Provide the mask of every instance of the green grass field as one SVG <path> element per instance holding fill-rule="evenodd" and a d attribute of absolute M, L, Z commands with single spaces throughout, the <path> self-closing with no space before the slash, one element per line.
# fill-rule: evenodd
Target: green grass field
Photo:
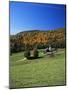
<path fill-rule="evenodd" d="M 39 50 L 39 54 L 40 58 L 34 60 L 30 60 L 24 59 L 24 52 L 16 53 L 17 54 L 12 54 L 12 56 L 10 56 L 10 88 L 19 88 L 23 87 L 22 88 L 26 87 L 30 87 L 43 86 L 48 86 L 61 85 L 65 85 L 65 50 L 58 50 L 56 54 L 55 52 L 55 55 L 52 57 L 49 56 L 44 54 L 43 52 L 42 54 L 42 50 Z"/>

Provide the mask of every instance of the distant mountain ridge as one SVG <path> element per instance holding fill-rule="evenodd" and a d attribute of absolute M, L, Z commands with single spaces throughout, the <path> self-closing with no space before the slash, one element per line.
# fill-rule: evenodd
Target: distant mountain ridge
<path fill-rule="evenodd" d="M 14 35 L 9 35 L 12 36 L 13 36 L 23 33 L 35 32 L 48 32 L 53 31 L 64 30 L 66 28 L 57 28 L 59 29 L 51 30 L 29 30 L 18 32 L 18 33 Z"/>

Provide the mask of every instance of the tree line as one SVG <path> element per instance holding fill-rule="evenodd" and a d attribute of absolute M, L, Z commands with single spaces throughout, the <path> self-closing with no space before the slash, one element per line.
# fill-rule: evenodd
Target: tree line
<path fill-rule="evenodd" d="M 65 28 L 59 28 L 61 29 L 53 30 L 44 31 L 40 30 L 42 31 L 38 30 L 35 30 L 31 31 L 21 32 L 15 35 L 10 35 L 10 50 L 11 52 L 15 52 L 24 51 L 28 49 L 38 48 L 39 49 L 43 49 L 47 47 L 49 46 L 47 45 L 50 45 L 54 48 L 65 48 L 66 47 L 65 40 L 66 42 L 65 37 Z"/>

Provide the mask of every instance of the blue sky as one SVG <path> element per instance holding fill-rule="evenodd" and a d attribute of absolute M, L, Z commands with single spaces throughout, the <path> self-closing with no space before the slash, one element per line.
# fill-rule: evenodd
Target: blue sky
<path fill-rule="evenodd" d="M 65 26 L 65 5 L 50 4 L 46 4 L 32 3 L 18 2 L 12 2 L 11 0 L 10 5 L 10 34 L 15 34 L 22 31 L 33 30 L 53 30 L 59 28 L 64 28 Z"/>

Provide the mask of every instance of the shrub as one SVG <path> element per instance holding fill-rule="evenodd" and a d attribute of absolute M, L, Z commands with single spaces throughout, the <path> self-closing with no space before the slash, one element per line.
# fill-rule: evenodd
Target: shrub
<path fill-rule="evenodd" d="M 38 50 L 36 49 L 34 49 L 34 58 L 38 58 Z"/>
<path fill-rule="evenodd" d="M 24 54 L 24 55 L 28 60 L 30 57 L 30 51 L 28 50 L 26 50 Z"/>
<path fill-rule="evenodd" d="M 30 52 L 32 52 L 30 50 L 26 50 L 24 54 L 24 56 L 28 59 L 34 59 L 38 58 L 38 51 L 39 50 L 36 49 L 32 50 L 33 54 L 33 55 L 32 57 Z"/>

